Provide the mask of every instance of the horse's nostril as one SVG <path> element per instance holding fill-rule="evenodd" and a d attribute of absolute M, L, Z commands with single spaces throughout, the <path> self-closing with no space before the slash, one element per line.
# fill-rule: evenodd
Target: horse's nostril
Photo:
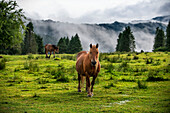
<path fill-rule="evenodd" d="M 96 61 L 90 62 L 92 63 L 92 65 L 96 65 Z"/>

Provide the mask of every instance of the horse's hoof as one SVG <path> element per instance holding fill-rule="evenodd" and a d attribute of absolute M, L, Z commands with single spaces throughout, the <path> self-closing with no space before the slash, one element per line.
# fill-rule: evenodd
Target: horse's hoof
<path fill-rule="evenodd" d="M 78 92 L 82 92 L 79 88 L 78 91 Z"/>
<path fill-rule="evenodd" d="M 92 94 L 88 94 L 87 97 L 92 97 L 94 95 Z"/>

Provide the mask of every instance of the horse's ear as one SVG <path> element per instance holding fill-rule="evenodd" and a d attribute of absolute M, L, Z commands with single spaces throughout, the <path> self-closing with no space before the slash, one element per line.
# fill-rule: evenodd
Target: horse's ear
<path fill-rule="evenodd" d="M 92 48 L 92 44 L 90 44 L 90 48 Z"/>
<path fill-rule="evenodd" d="M 97 49 L 99 46 L 97 42 L 96 47 Z"/>

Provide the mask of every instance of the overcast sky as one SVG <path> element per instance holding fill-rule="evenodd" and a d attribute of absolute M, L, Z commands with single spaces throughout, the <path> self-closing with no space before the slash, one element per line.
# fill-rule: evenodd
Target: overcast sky
<path fill-rule="evenodd" d="M 65 22 L 78 23 L 112 23 L 115 21 L 125 22 L 129 22 L 133 20 L 145 20 L 150 19 L 157 16 L 170 15 L 170 0 L 16 0 L 18 4 L 24 11 L 26 16 L 33 19 L 51 19 L 57 21 Z"/>

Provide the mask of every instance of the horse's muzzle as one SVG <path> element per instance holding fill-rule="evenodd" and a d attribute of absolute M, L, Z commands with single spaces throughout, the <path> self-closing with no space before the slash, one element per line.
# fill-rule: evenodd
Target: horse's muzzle
<path fill-rule="evenodd" d="M 92 61 L 91 64 L 93 66 L 95 66 L 97 62 L 96 61 Z"/>

